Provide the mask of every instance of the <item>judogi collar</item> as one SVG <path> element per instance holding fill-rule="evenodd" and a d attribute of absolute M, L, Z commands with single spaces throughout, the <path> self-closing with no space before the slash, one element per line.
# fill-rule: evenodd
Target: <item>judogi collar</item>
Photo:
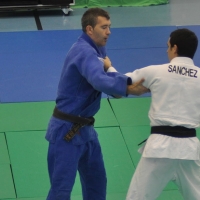
<path fill-rule="evenodd" d="M 194 63 L 192 59 L 187 57 L 176 57 L 172 59 L 170 63 L 182 63 L 192 65 L 194 65 Z"/>
<path fill-rule="evenodd" d="M 83 32 L 81 36 L 79 37 L 81 38 L 91 45 L 97 52 L 99 55 L 100 55 L 104 58 L 106 55 L 106 50 L 104 46 L 100 47 L 96 45 L 93 41 L 87 34 Z"/>

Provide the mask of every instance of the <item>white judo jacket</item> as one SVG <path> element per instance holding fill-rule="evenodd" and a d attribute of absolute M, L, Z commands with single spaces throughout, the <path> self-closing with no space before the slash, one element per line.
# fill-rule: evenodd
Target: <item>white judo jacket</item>
<path fill-rule="evenodd" d="M 145 79 L 144 86 L 150 89 L 152 98 L 149 112 L 150 126 L 183 126 L 189 128 L 196 128 L 200 126 L 200 71 L 199 67 L 195 66 L 192 59 L 185 57 L 176 57 L 169 63 L 161 65 L 154 65 L 142 68 L 126 74 L 127 76 L 131 77 L 133 82 L 137 81 L 143 78 Z M 187 138 L 176 138 L 159 134 L 151 134 L 143 148 L 143 157 L 169 158 L 176 159 L 199 160 L 200 156 L 200 144 L 197 137 Z M 112 66 L 107 70 L 110 72 L 114 72 L 115 70 Z"/>

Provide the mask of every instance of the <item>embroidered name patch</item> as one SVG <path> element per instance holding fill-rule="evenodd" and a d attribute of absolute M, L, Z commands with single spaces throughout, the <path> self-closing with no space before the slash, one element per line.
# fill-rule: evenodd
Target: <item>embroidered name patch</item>
<path fill-rule="evenodd" d="M 175 73 L 177 74 L 186 76 L 191 77 L 197 78 L 197 74 L 198 72 L 197 70 L 184 67 L 173 65 L 169 65 L 168 68 L 168 72 Z"/>

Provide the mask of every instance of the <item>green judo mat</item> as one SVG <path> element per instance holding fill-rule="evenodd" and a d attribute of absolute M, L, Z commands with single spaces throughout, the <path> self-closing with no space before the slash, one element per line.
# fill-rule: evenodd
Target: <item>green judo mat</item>
<path fill-rule="evenodd" d="M 12 176 L 11 167 L 10 169 L 10 164 L 0 164 L 0 178 L 1 176 L 0 181 L 1 179 L 0 184 L 0 199 L 15 198 L 16 198 L 15 190 L 13 181 Z"/>
<path fill-rule="evenodd" d="M 148 6 L 157 5 L 166 4 L 170 2 L 167 0 L 108 0 L 76 0 L 74 6 L 71 6 L 72 8 L 75 7 L 75 8 L 78 7 L 98 7 L 115 6 Z"/>
<path fill-rule="evenodd" d="M 1 179 L 0 184 L 0 200 L 6 199 L 30 200 L 45 200 L 50 186 L 49 182 L 47 166 L 47 155 L 48 143 L 45 139 L 45 132 L 55 104 L 54 102 L 31 102 L 27 103 L 23 103 L 1 104 L 0 123 L 0 175 Z M 121 200 L 125 198 L 132 176 L 140 158 L 140 154 L 137 152 L 139 143 L 146 139 L 149 135 L 150 130 L 148 114 L 151 98 L 123 98 L 121 99 L 102 99 L 100 111 L 95 116 L 95 128 L 98 133 L 101 145 L 106 168 L 108 181 L 107 194 L 107 200 Z M 183 200 L 176 187 L 173 183 L 169 183 L 164 190 L 158 200 Z M 72 193 L 72 200 L 82 200 L 79 176 L 78 173 Z M 197 134 L 200 139 L 200 129 L 197 129 Z"/>
<path fill-rule="evenodd" d="M 47 195 L 49 187 L 49 181 L 47 171 L 46 157 L 47 153 L 48 143 L 44 139 L 45 131 L 26 131 L 24 132 L 6 132 L 6 135 L 10 157 L 17 197 L 21 198 L 30 197 L 41 197 Z M 102 149 L 104 157 L 108 180 L 108 194 L 122 193 L 125 194 L 130 181 L 130 179 L 134 170 L 134 167 L 132 162 L 127 148 L 122 136 L 120 129 L 117 127 L 109 127 L 105 128 L 95 128 L 99 134 L 99 139 L 102 145 Z M 81 195 L 81 190 L 79 178 L 77 175 L 76 183 L 73 190 L 72 196 Z"/>
<path fill-rule="evenodd" d="M 0 133 L 0 158 L 1 158 L 0 160 L 0 164 L 10 164 L 9 154 L 8 153 L 7 146 L 6 142 L 5 135 L 4 133 Z"/>
<path fill-rule="evenodd" d="M 148 112 L 150 106 L 151 98 L 149 97 L 145 97 L 147 98 L 131 98 L 115 99 L 111 99 L 109 100 L 114 113 L 120 126 L 130 126 L 145 125 L 149 125 Z"/>
<path fill-rule="evenodd" d="M 12 173 L 11 169 L 9 156 L 7 148 L 7 144 L 5 139 L 5 135 L 4 133 L 0 133 L 0 169 L 0 175 L 1 179 L 0 184 L 0 199 L 3 198 L 16 198 L 14 186 L 12 175 Z"/>
<path fill-rule="evenodd" d="M 169 191 L 164 191 L 161 195 L 157 200 L 183 200 L 183 199 L 180 194 L 177 190 L 173 190 Z M 107 199 L 105 200 L 124 200 L 126 195 L 126 194 L 117 193 L 115 194 L 107 194 Z M 10 199 L 5 199 L 8 200 L 46 200 L 46 197 L 40 197 L 38 198 L 26 198 Z M 82 196 L 80 195 L 74 195 L 76 196 L 72 196 L 71 200 L 81 200 L 82 198 Z"/>
<path fill-rule="evenodd" d="M 0 104 L 0 110 L 1 108 L 0 117 L 0 132 L 13 131 L 36 130 L 46 130 L 48 123 L 49 120 L 53 112 L 54 106 L 55 108 L 55 103 L 50 101 L 51 102 L 38 102 L 18 103 Z M 96 121 L 95 122 L 95 127 L 110 126 L 116 126 L 119 124 L 118 123 L 111 108 L 107 99 L 102 99 L 101 104 L 101 108 L 95 117 Z"/>

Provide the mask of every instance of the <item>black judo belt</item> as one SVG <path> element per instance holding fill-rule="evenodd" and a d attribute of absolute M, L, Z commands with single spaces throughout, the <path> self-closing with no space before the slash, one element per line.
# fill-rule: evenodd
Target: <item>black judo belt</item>
<path fill-rule="evenodd" d="M 89 126 L 94 125 L 95 120 L 94 117 L 90 117 L 86 118 L 73 115 L 65 113 L 64 113 L 60 111 L 55 107 L 53 112 L 53 116 L 59 119 L 64 120 L 69 122 L 69 121 L 73 123 L 73 125 L 71 129 L 69 131 L 64 137 L 65 140 L 69 142 L 77 133 L 79 129 L 85 126 Z"/>
<path fill-rule="evenodd" d="M 193 128 L 188 128 L 181 126 L 155 126 L 151 127 L 151 134 L 160 134 L 172 137 L 181 138 L 197 137 L 196 136 L 196 130 Z M 147 139 L 138 144 L 139 145 L 143 144 Z"/>
<path fill-rule="evenodd" d="M 169 136 L 179 138 L 183 138 L 196 137 L 196 130 L 193 128 L 188 128 L 181 126 L 173 126 L 175 127 L 169 126 L 154 126 L 152 127 L 151 128 L 151 134 L 160 134 Z"/>

